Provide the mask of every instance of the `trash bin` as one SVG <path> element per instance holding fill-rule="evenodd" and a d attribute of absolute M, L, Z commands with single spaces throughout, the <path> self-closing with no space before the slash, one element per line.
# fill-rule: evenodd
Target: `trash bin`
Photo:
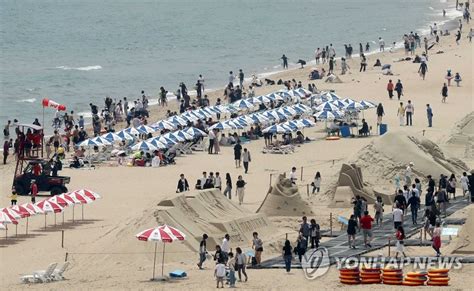
<path fill-rule="evenodd" d="M 349 136 L 351 135 L 349 126 L 341 126 L 340 129 L 340 133 L 343 138 L 347 137 L 351 137 Z"/>
<path fill-rule="evenodd" d="M 382 135 L 386 133 L 388 128 L 387 129 L 387 124 L 380 124 L 379 127 L 379 135 Z"/>

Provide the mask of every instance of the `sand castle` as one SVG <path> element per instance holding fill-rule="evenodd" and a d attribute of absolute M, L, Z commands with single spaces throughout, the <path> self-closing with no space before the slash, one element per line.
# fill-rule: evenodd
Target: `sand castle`
<path fill-rule="evenodd" d="M 159 224 L 164 223 L 172 225 L 185 232 L 188 236 L 186 240 L 186 245 L 193 250 L 198 251 L 199 242 L 205 232 L 209 237 L 207 245 L 208 249 L 212 250 L 216 244 L 220 244 L 225 233 L 229 234 L 233 242 L 248 242 L 252 240 L 252 234 L 255 230 L 263 237 L 271 237 L 279 232 L 276 229 L 264 214 L 253 213 L 224 196 L 218 189 L 209 189 L 200 191 L 188 192 L 173 198 L 163 200 L 157 205 L 161 208 L 155 212 L 155 216 Z"/>
<path fill-rule="evenodd" d="M 470 254 L 470 255 L 474 254 L 474 210 L 472 207 L 467 214 L 467 218 L 464 224 L 459 232 L 458 239 L 454 247 L 453 253 L 456 254 Z"/>
<path fill-rule="evenodd" d="M 303 200 L 298 190 L 298 187 L 294 186 L 290 180 L 286 178 L 286 174 L 279 174 L 273 186 L 271 186 L 264 200 L 259 208 L 258 207 L 257 213 L 263 213 L 269 216 L 300 216 L 313 214 L 311 207 L 307 202 Z"/>

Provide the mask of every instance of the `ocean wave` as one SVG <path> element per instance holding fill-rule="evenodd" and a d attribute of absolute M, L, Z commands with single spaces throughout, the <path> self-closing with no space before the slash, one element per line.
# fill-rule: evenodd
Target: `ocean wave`
<path fill-rule="evenodd" d="M 41 89 L 38 87 L 34 87 L 36 88 L 26 88 L 25 91 L 28 92 L 32 93 L 35 92 L 39 91 Z"/>
<path fill-rule="evenodd" d="M 34 98 L 30 98 L 28 99 L 24 99 L 18 100 L 15 102 L 24 103 L 33 103 L 38 99 Z"/>
<path fill-rule="evenodd" d="M 56 69 L 69 70 L 87 71 L 96 70 L 101 70 L 102 68 L 102 66 L 98 65 L 93 65 L 93 66 L 75 67 L 64 66 L 60 66 L 56 67 Z"/>

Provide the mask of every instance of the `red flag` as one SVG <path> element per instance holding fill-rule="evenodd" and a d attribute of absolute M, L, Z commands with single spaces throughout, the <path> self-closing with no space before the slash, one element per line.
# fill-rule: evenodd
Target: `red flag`
<path fill-rule="evenodd" d="M 64 111 L 66 110 L 66 106 L 58 103 L 54 101 L 50 100 L 46 98 L 45 97 L 42 101 L 42 106 L 45 107 L 51 107 L 57 109 L 59 111 Z"/>

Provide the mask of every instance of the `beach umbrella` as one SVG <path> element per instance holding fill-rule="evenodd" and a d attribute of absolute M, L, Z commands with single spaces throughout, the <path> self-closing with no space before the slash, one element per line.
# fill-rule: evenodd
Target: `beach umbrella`
<path fill-rule="evenodd" d="M 313 95 L 309 98 L 310 104 L 311 106 L 315 106 L 316 104 L 316 106 L 328 101 L 326 98 L 323 98 L 318 95 Z"/>
<path fill-rule="evenodd" d="M 165 148 L 173 147 L 172 146 L 178 143 L 178 141 L 175 141 L 171 139 L 164 136 L 160 136 L 153 139 L 153 140 L 157 142 L 162 144 L 163 146 L 159 147 L 162 148 L 165 146 Z"/>
<path fill-rule="evenodd" d="M 278 125 L 273 125 L 268 127 L 263 130 L 263 133 L 285 133 L 293 131 L 292 129 L 282 124 L 276 124 Z"/>
<path fill-rule="evenodd" d="M 135 151 L 139 151 L 150 152 L 158 149 L 157 148 L 157 147 L 152 144 L 148 141 L 141 141 L 132 146 L 131 149 Z"/>
<path fill-rule="evenodd" d="M 68 195 L 71 193 L 62 193 L 64 194 L 56 195 L 56 197 L 57 197 L 65 201 L 67 201 L 66 202 L 68 206 L 72 206 L 72 219 L 74 223 L 75 218 L 74 220 L 75 204 L 76 204 L 73 199 Z M 63 224 L 64 222 L 64 212 L 62 212 L 63 216 Z"/>
<path fill-rule="evenodd" d="M 45 230 L 46 228 L 46 219 L 47 213 L 58 213 L 62 211 L 63 209 L 61 206 L 47 199 L 41 201 L 36 203 L 35 205 L 43 211 L 45 219 Z"/>
<path fill-rule="evenodd" d="M 1 211 L 6 213 L 11 217 L 12 217 L 16 220 L 26 217 L 23 215 L 21 215 L 21 213 L 13 209 L 13 208 L 8 207 L 6 208 L 2 208 Z M 18 224 L 15 224 L 15 225 L 16 237 L 17 235 L 17 228 Z"/>
<path fill-rule="evenodd" d="M 321 104 L 315 108 L 318 111 L 335 111 L 339 110 L 339 108 L 331 103 L 331 102 L 328 101 Z"/>
<path fill-rule="evenodd" d="M 245 127 L 238 122 L 233 120 L 228 120 L 224 122 L 227 126 L 229 126 L 233 129 L 242 129 Z"/>
<path fill-rule="evenodd" d="M 156 130 L 153 128 L 149 126 L 145 125 L 141 125 L 137 127 L 136 130 L 143 134 L 147 134 L 154 133 Z"/>
<path fill-rule="evenodd" d="M 12 216 L 6 212 L 0 211 L 0 224 L 4 225 L 5 227 L 4 229 L 6 230 L 5 234 L 5 238 L 7 238 L 8 232 L 8 230 L 5 224 L 13 224 L 17 225 L 18 223 L 18 221 Z"/>
<path fill-rule="evenodd" d="M 123 140 L 133 140 L 136 138 L 128 132 L 124 130 L 122 130 L 118 132 L 117 133 L 116 135 L 120 137 Z"/>
<path fill-rule="evenodd" d="M 322 92 L 320 95 L 320 96 L 322 99 L 326 99 L 328 101 L 333 101 L 341 99 L 339 96 L 332 92 Z"/>
<path fill-rule="evenodd" d="M 251 104 L 255 106 L 259 104 L 264 103 L 255 97 L 250 97 L 252 98 L 247 98 L 246 100 L 251 103 Z"/>
<path fill-rule="evenodd" d="M 261 96 L 255 97 L 255 99 L 259 101 L 261 103 L 269 103 L 273 100 L 264 95 Z"/>
<path fill-rule="evenodd" d="M 344 102 L 340 100 L 334 100 L 336 101 L 332 101 L 331 103 L 339 108 L 343 108 L 347 106 L 347 103 Z"/>
<path fill-rule="evenodd" d="M 173 134 L 182 138 L 186 140 L 192 140 L 193 138 L 193 136 L 186 132 L 182 130 L 180 130 L 173 133 Z"/>
<path fill-rule="evenodd" d="M 82 189 L 74 191 L 75 192 L 90 199 L 90 200 L 94 200 L 101 199 L 101 196 L 97 193 L 91 190 L 87 189 Z"/>
<path fill-rule="evenodd" d="M 293 116 L 297 114 L 296 110 L 291 107 L 281 107 L 277 109 L 277 112 L 282 114 L 286 116 Z"/>
<path fill-rule="evenodd" d="M 304 114 L 313 110 L 309 107 L 303 104 L 299 103 L 290 107 L 298 114 Z"/>
<path fill-rule="evenodd" d="M 67 206 L 74 206 L 74 202 L 70 200 L 64 198 L 64 196 L 60 197 L 59 194 L 48 199 L 50 201 L 55 203 L 64 208 Z M 62 211 L 62 223 L 64 226 L 64 211 Z M 56 212 L 55 214 L 55 226 L 56 224 Z"/>
<path fill-rule="evenodd" d="M 118 134 L 111 132 L 110 132 L 101 136 L 102 138 L 107 140 L 107 141 L 111 143 L 120 142 L 124 140 L 125 138 L 120 137 Z M 130 136 L 130 139 L 132 139 L 134 138 Z"/>
<path fill-rule="evenodd" d="M 169 130 L 173 130 L 177 127 L 171 122 L 166 120 L 164 120 L 151 124 L 150 126 L 153 128 L 157 130 L 162 130 L 164 129 Z"/>
<path fill-rule="evenodd" d="M 265 96 L 271 100 L 276 101 L 285 101 L 286 97 L 284 97 L 280 94 L 274 93 L 272 93 Z M 291 99 L 291 96 L 290 97 Z"/>
<path fill-rule="evenodd" d="M 106 139 L 99 136 L 97 137 L 95 137 L 91 139 L 92 141 L 97 143 L 98 144 L 106 146 L 107 145 L 111 145 L 111 142 Z"/>
<path fill-rule="evenodd" d="M 376 108 L 377 106 L 377 105 L 369 101 L 362 100 L 360 103 L 365 109 Z"/>
<path fill-rule="evenodd" d="M 341 118 L 343 116 L 337 111 L 320 111 L 313 115 L 316 119 L 323 120 L 332 120 Z"/>
<path fill-rule="evenodd" d="M 269 121 L 270 120 L 261 114 L 252 114 L 248 116 L 253 120 L 254 123 L 268 123 Z"/>
<path fill-rule="evenodd" d="M 282 124 L 283 125 L 288 127 L 292 129 L 292 131 L 295 131 L 301 128 L 303 128 L 303 126 L 299 124 L 294 120 L 290 120 L 292 121 L 288 121 Z"/>
<path fill-rule="evenodd" d="M 173 124 L 177 125 L 186 126 L 188 122 L 181 117 L 177 116 L 175 116 L 168 118 L 167 121 L 172 123 Z M 183 113 L 182 116 L 186 116 L 184 115 L 188 113 Z M 192 119 L 191 121 L 193 121 Z"/>
<path fill-rule="evenodd" d="M 171 243 L 175 241 L 184 241 L 186 237 L 184 233 L 177 229 L 173 227 L 167 225 L 163 225 L 155 228 L 151 228 L 143 231 L 137 234 L 136 237 L 141 241 L 154 241 L 155 243 L 154 259 L 153 268 L 153 275 L 152 280 L 155 280 L 156 257 L 157 249 L 157 245 L 159 241 L 163 242 L 162 265 L 162 278 L 164 278 L 164 265 L 165 247 L 166 243 Z"/>
<path fill-rule="evenodd" d="M 245 99 L 241 99 L 231 104 L 232 106 L 241 110 L 245 110 L 250 109 L 254 107 L 254 105 Z"/>
<path fill-rule="evenodd" d="M 217 129 L 219 130 L 223 130 L 232 129 L 232 127 L 225 122 L 219 122 L 209 127 L 209 130 Z"/>
<path fill-rule="evenodd" d="M 346 98 L 341 101 L 347 104 L 346 105 L 356 102 L 355 100 L 354 102 L 354 100 L 350 98 Z"/>
<path fill-rule="evenodd" d="M 140 134 L 141 132 L 136 129 L 137 128 L 131 127 L 129 127 L 123 130 L 130 135 L 135 136 Z"/>
<path fill-rule="evenodd" d="M 183 131 L 187 133 L 192 136 L 193 136 L 193 138 L 199 137 L 203 137 L 207 136 L 207 133 L 195 127 L 190 127 L 186 129 Z"/>
<path fill-rule="evenodd" d="M 103 145 L 95 141 L 90 138 L 88 139 L 87 139 L 77 144 L 77 146 L 82 147 L 88 146 L 87 147 L 99 146 Z"/>
<path fill-rule="evenodd" d="M 235 124 L 237 124 L 243 127 L 245 127 L 249 125 L 246 121 L 245 119 L 238 117 L 240 118 L 233 118 L 231 121 Z"/>
<path fill-rule="evenodd" d="M 79 204 L 81 205 L 82 215 L 82 220 L 84 220 L 84 204 L 89 204 L 96 200 L 94 200 L 90 198 L 83 193 L 77 192 L 79 191 L 75 191 L 65 195 L 69 196 L 69 197 L 74 203 L 75 204 Z"/>
<path fill-rule="evenodd" d="M 302 127 L 310 127 L 314 126 L 314 122 L 312 120 L 306 119 L 300 119 L 296 121 L 297 123 L 302 125 Z"/>
<path fill-rule="evenodd" d="M 164 137 L 171 140 L 175 143 L 177 143 L 185 141 L 185 139 L 180 137 L 176 135 L 172 132 L 168 132 L 168 133 L 161 135 Z"/>
<path fill-rule="evenodd" d="M 354 102 L 349 104 L 343 109 L 350 111 L 355 111 L 360 110 L 365 108 L 358 102 Z"/>

